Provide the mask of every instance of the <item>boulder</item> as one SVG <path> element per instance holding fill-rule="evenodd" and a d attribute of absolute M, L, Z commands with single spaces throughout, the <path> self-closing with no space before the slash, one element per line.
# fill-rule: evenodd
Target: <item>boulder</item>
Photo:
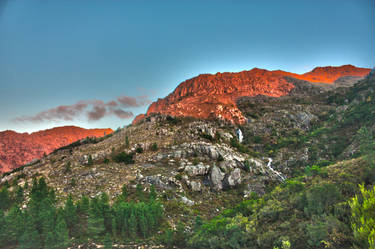
<path fill-rule="evenodd" d="M 184 170 L 189 176 L 193 176 L 204 175 L 208 173 L 209 169 L 210 166 L 206 165 L 203 165 L 201 162 L 200 164 L 192 166 L 186 166 Z"/>
<path fill-rule="evenodd" d="M 199 192 L 203 189 L 202 188 L 200 181 L 191 181 L 189 185 L 190 185 L 191 190 L 195 192 Z"/>
<path fill-rule="evenodd" d="M 233 170 L 229 175 L 227 179 L 228 185 L 231 187 L 233 187 L 241 183 L 241 170 L 238 168 L 237 168 Z"/>
<path fill-rule="evenodd" d="M 212 188 L 216 190 L 222 190 L 223 186 L 223 182 L 222 184 L 225 174 L 222 172 L 221 172 L 220 168 L 215 165 L 215 166 L 212 167 L 210 175 L 210 179 Z"/>

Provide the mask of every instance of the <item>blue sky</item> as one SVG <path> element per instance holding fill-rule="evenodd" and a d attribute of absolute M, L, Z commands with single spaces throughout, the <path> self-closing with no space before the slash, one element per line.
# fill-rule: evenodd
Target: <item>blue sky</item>
<path fill-rule="evenodd" d="M 10 129 L 29 132 L 61 125 L 78 125 L 86 128 L 103 127 L 117 128 L 131 122 L 129 111 L 135 115 L 146 112 L 148 102 L 167 95 L 181 82 L 202 73 L 249 70 L 254 67 L 269 69 L 279 69 L 299 73 L 307 72 L 316 66 L 351 64 L 362 67 L 375 67 L 375 0 L 341 0 L 227 1 L 221 0 L 138 1 L 50 0 L 0 0 L 0 131 Z M 96 106 L 106 108 L 105 115 L 90 120 L 86 113 Z M 57 118 L 57 106 L 65 106 L 70 115 Z M 69 108 L 77 107 L 77 103 L 83 103 L 87 106 L 80 112 Z M 116 102 L 116 107 L 109 107 L 111 101 Z M 115 110 L 122 110 L 122 115 L 116 115 Z"/>

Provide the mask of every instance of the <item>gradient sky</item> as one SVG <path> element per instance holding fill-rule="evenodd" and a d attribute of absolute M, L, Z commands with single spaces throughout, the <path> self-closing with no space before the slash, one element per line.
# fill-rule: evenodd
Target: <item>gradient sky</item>
<path fill-rule="evenodd" d="M 329 0 L 219 1 L 203 0 L 140 1 L 47 0 L 0 0 L 0 130 L 33 131 L 64 125 L 75 125 L 87 128 L 102 127 L 116 128 L 130 123 L 133 118 L 123 119 L 111 114 L 97 121 L 88 120 L 84 112 L 71 120 L 30 120 L 31 116 L 61 105 L 69 106 L 83 101 L 90 109 L 95 107 L 94 100 L 101 100 L 102 106 L 115 99 L 120 109 L 137 114 L 146 112 L 147 101 L 166 96 L 181 82 L 202 73 L 249 70 L 254 67 L 269 69 L 279 69 L 299 73 L 309 71 L 316 66 L 351 64 L 362 67 L 375 67 L 375 0 Z M 134 102 L 121 105 L 116 99 L 121 96 L 128 96 L 130 100 L 142 102 L 142 106 Z"/>

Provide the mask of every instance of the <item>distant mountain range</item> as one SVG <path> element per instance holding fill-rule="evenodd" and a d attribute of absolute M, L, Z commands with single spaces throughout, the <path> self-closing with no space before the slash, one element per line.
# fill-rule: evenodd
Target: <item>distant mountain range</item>
<path fill-rule="evenodd" d="M 48 154 L 56 149 L 81 139 L 88 137 L 100 137 L 112 133 L 113 129 L 88 129 L 72 126 L 66 126 L 30 133 L 18 133 L 14 131 L 8 130 L 0 133 L 0 173 L 4 173 L 20 166 L 33 160 L 41 158 L 44 154 Z"/>
<path fill-rule="evenodd" d="M 294 80 L 289 80 L 292 78 L 314 84 L 321 83 L 329 88 L 341 86 L 350 86 L 369 73 L 372 69 L 360 68 L 350 65 L 344 65 L 336 67 L 329 66 L 325 67 L 317 67 L 311 71 L 303 74 L 297 74 L 279 70 L 271 71 L 255 68 L 249 71 L 245 71 L 234 73 L 203 74 L 183 82 L 170 94 L 166 97 L 158 100 L 150 105 L 146 114 L 142 114 L 136 117 L 133 123 L 135 123 L 149 115 L 155 113 L 159 113 L 174 116 L 188 116 L 207 119 L 220 119 L 241 124 L 246 122 L 245 117 L 238 108 L 236 102 L 240 97 L 262 95 L 274 97 L 278 97 L 286 95 L 295 87 Z"/>

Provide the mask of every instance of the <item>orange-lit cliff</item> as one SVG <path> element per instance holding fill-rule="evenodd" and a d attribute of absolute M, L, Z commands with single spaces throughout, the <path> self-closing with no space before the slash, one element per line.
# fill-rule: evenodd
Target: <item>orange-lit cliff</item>
<path fill-rule="evenodd" d="M 18 167 L 35 159 L 41 158 L 45 153 L 48 154 L 58 148 L 87 137 L 100 137 L 112 133 L 113 129 L 87 129 L 71 126 L 67 126 L 63 127 L 58 127 L 51 129 L 35 132 L 30 134 L 26 133 L 19 133 L 12 131 L 8 131 L 0 132 L 0 173 L 6 172 Z"/>
<path fill-rule="evenodd" d="M 363 77 L 369 73 L 372 69 L 360 68 L 349 65 L 336 67 L 318 67 L 309 72 L 302 74 L 297 74 L 279 70 L 271 71 L 255 68 L 249 71 L 245 71 L 234 73 L 203 74 L 183 82 L 170 94 L 166 97 L 158 100 L 150 105 L 146 114 L 142 114 L 136 117 L 133 123 L 136 123 L 148 115 L 155 113 L 160 113 L 173 116 L 188 116 L 207 119 L 210 118 L 221 119 L 236 123 L 245 123 L 245 118 L 236 105 L 236 101 L 239 97 L 248 96 L 265 95 L 274 97 L 278 97 L 286 95 L 295 87 L 285 76 L 316 83 L 317 82 L 331 84 L 340 78 L 346 76 L 352 76 Z"/>

